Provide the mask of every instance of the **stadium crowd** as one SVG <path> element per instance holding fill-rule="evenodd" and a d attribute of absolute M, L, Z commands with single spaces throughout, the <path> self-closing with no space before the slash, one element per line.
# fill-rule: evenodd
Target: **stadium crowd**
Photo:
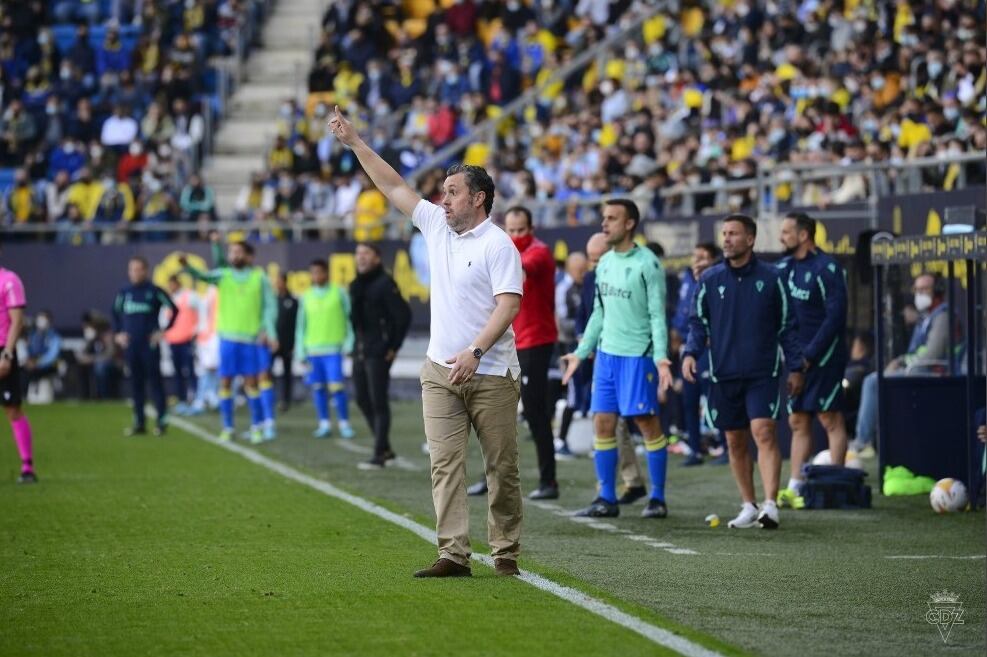
<path fill-rule="evenodd" d="M 33 0 L 0 6 L 0 168 L 0 189 L 4 194 L 0 225 L 51 224 L 63 226 L 55 241 L 71 244 L 125 241 L 134 222 L 163 223 L 180 220 L 208 223 L 217 218 L 212 192 L 195 173 L 202 157 L 208 114 L 215 111 L 217 71 L 209 66 L 208 57 L 233 55 L 246 26 L 261 21 L 266 4 L 260 0 L 146 0 L 138 3 L 108 2 L 101 0 Z M 97 234 L 83 228 L 97 223 L 115 229 Z M 148 232 L 144 239 L 161 239 L 162 235 Z"/>
<path fill-rule="evenodd" d="M 389 204 L 363 175 L 354 156 L 325 128 L 329 110 L 337 104 L 369 132 L 372 144 L 403 176 L 417 171 L 433 153 L 481 123 L 502 116 L 504 108 L 531 88 L 541 89 L 531 106 L 503 123 L 491 143 L 473 143 L 461 153 L 464 162 L 488 167 L 505 199 L 555 201 L 560 209 L 536 213 L 536 221 L 586 222 L 596 215 L 571 203 L 614 193 L 634 193 L 645 199 L 647 221 L 666 215 L 749 209 L 757 193 L 751 188 L 686 197 L 673 192 L 691 185 L 753 180 L 760 164 L 817 165 L 904 161 L 987 149 L 985 53 L 977 39 L 985 24 L 983 3 L 948 0 L 915 2 L 675 3 L 657 10 L 641 0 L 416 1 L 354 0 L 328 6 L 304 102 L 286 99 L 276 120 L 279 133 L 267 156 L 266 168 L 246 181 L 230 216 L 290 226 L 339 218 L 339 234 L 374 240 L 384 237 Z M 213 193 L 191 175 L 201 160 L 210 55 L 230 53 L 238 23 L 261 18 L 264 2 L 235 0 L 145 1 L 136 16 L 125 2 L 113 18 L 105 1 L 34 2 L 3 8 L 0 38 L 0 161 L 5 167 L 3 223 L 61 222 L 68 230 L 58 239 L 71 243 L 93 242 L 97 236 L 77 229 L 91 221 L 126 227 L 134 222 L 211 221 L 217 217 Z M 773 189 L 780 202 L 798 206 L 825 206 L 863 200 L 870 192 L 894 193 L 897 178 L 892 173 L 873 184 L 863 175 Z M 545 84 L 576 55 L 621 30 L 638 16 L 648 17 L 594 63 Z M 983 162 L 922 169 L 923 188 L 952 189 L 961 175 L 984 178 Z M 427 197 L 437 176 L 427 171 L 418 184 Z M 104 241 L 127 240 L 126 232 L 107 231 Z"/>
<path fill-rule="evenodd" d="M 976 38 L 984 23 L 983 2 L 847 2 L 757 3 L 744 0 L 731 3 L 687 2 L 652 15 L 634 35 L 607 50 L 604 64 L 586 66 L 543 88 L 532 106 L 502 126 L 494 143 L 472 143 L 462 161 L 490 168 L 498 188 L 510 200 L 562 201 L 565 222 L 585 222 L 590 215 L 566 204 L 574 200 L 631 192 L 652 199 L 646 220 L 669 214 L 748 209 L 755 199 L 753 189 L 703 194 L 687 205 L 683 197 L 664 198 L 656 192 L 699 184 L 751 180 L 762 163 L 825 165 L 901 161 L 987 150 L 985 53 Z M 419 2 L 360 1 L 335 4 L 327 11 L 304 106 L 286 100 L 265 172 L 251 182 L 266 191 L 238 207 L 239 215 L 291 221 L 336 215 L 362 239 L 382 236 L 386 204 L 359 173 L 356 159 L 326 131 L 326 117 L 335 104 L 370 128 L 372 145 L 404 176 L 416 170 L 436 151 L 484 121 L 502 116 L 503 108 L 529 89 L 540 88 L 577 53 L 592 47 L 652 5 L 643 2 L 575 0 Z M 867 176 L 847 175 L 834 186 L 828 181 L 774 189 L 781 202 L 799 206 L 825 206 L 864 200 L 869 192 Z M 955 165 L 922 170 L 924 188 L 952 189 L 961 170 Z M 879 180 L 879 194 L 896 190 L 893 174 Z M 973 179 L 984 178 L 983 163 L 974 163 L 964 172 Z M 431 171 L 420 184 L 426 197 L 436 177 Z"/>

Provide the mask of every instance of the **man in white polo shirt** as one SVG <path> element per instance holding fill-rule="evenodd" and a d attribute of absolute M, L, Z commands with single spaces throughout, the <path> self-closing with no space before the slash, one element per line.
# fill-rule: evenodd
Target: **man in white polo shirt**
<path fill-rule="evenodd" d="M 498 575 L 517 575 L 522 513 L 516 422 L 520 385 L 520 370 L 511 323 L 519 310 L 522 292 L 522 272 L 519 252 L 505 232 L 489 219 L 494 197 L 494 183 L 482 167 L 460 165 L 450 168 L 444 181 L 442 206 L 423 200 L 356 132 L 337 107 L 328 124 L 338 140 L 352 149 L 371 180 L 398 210 L 410 216 L 425 238 L 429 257 L 431 320 L 427 358 L 421 372 L 423 414 L 431 461 L 432 489 L 439 557 L 432 567 L 416 572 L 415 577 L 455 577 L 471 575 L 465 472 L 466 448 L 471 426 L 475 429 L 483 452 L 488 490 L 488 538 Z"/>

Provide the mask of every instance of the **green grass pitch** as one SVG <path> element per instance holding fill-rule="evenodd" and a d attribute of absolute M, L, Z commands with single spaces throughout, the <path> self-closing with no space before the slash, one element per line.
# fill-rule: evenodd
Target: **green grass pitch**
<path fill-rule="evenodd" d="M 497 577 L 477 563 L 472 580 L 420 581 L 409 575 L 434 559 L 434 548 L 404 529 L 271 472 L 174 427 L 166 438 L 124 439 L 119 432 L 130 418 L 123 405 L 66 405 L 32 408 L 40 486 L 16 486 L 16 452 L 5 430 L 0 447 L 0 655 L 658 655 L 670 653 L 638 635 L 524 583 Z M 703 516 L 717 512 L 724 521 L 736 510 L 736 492 L 725 467 L 679 468 L 675 457 L 670 462 L 667 521 L 647 521 L 637 517 L 640 505 L 608 523 L 577 523 L 565 514 L 592 498 L 594 475 L 588 459 L 559 463 L 563 498 L 553 505 L 526 504 L 522 567 L 601 599 L 654 625 L 667 628 L 721 654 L 807 655 L 984 655 L 985 614 L 984 515 L 971 513 L 935 516 L 924 498 L 875 498 L 875 509 L 857 512 L 783 512 L 781 531 L 707 529 Z M 393 435 L 405 467 L 365 473 L 355 467 L 369 449 L 369 433 L 358 417 L 356 441 L 311 439 L 311 407 L 299 407 L 280 419 L 280 439 L 259 449 L 263 454 L 431 526 L 431 503 L 418 404 L 396 404 Z M 961 595 L 964 624 L 953 626 L 947 645 L 925 617 L 929 595 L 944 588 Z M 521 430 L 522 480 L 528 490 L 536 481 L 534 449 Z M 485 515 L 483 500 L 470 500 L 475 548 L 483 550 Z M 472 443 L 470 476 L 480 473 L 479 452 Z M 219 420 L 208 415 L 195 423 L 214 431 Z"/>

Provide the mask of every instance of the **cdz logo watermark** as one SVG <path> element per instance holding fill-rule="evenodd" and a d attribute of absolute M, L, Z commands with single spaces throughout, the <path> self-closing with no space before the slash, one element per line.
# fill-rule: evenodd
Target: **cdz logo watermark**
<path fill-rule="evenodd" d="M 954 625 L 964 625 L 962 605 L 957 594 L 945 590 L 932 593 L 928 602 L 929 609 L 925 616 L 928 623 L 937 627 L 944 643 L 946 643 Z"/>

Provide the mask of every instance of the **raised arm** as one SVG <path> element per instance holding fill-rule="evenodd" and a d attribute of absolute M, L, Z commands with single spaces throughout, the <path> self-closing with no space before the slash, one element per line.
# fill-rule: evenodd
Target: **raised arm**
<path fill-rule="evenodd" d="M 222 269 L 216 269 L 209 271 L 202 271 L 192 266 L 188 263 L 187 256 L 183 254 L 179 258 L 179 263 L 182 268 L 182 272 L 186 273 L 196 280 L 215 285 L 220 281 L 223 273 Z"/>
<path fill-rule="evenodd" d="M 421 197 L 403 180 L 399 174 L 362 140 L 353 126 L 342 114 L 337 105 L 329 121 L 329 126 L 334 136 L 351 149 L 357 157 L 362 167 L 374 184 L 401 213 L 411 216 Z"/>

